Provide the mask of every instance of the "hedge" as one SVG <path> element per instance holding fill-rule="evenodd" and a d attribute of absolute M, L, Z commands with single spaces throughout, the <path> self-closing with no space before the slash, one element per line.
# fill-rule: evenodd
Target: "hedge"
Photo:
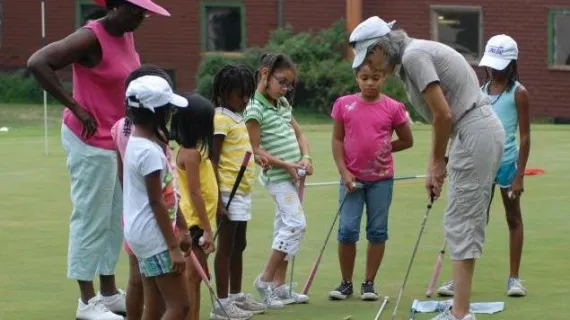
<path fill-rule="evenodd" d="M 5 103 L 37 104 L 43 103 L 43 90 L 34 78 L 17 75 L 0 75 L 0 102 Z M 59 102 L 48 93 L 47 98 L 49 104 L 58 104 Z M 64 87 L 71 89 L 71 83 L 64 83 Z"/>
<path fill-rule="evenodd" d="M 201 61 L 196 75 L 197 79 L 197 92 L 207 97 L 211 96 L 213 76 L 227 63 L 242 63 L 255 70 L 258 66 L 261 55 L 265 52 L 283 52 L 288 54 L 297 65 L 298 73 L 298 81 L 295 91 L 293 104 L 298 108 L 320 113 L 329 114 L 335 100 L 340 96 L 356 92 L 357 87 L 350 61 L 344 59 L 344 54 L 347 50 L 346 41 L 348 37 L 345 26 L 344 21 L 340 19 L 329 28 L 316 32 L 311 31 L 294 33 L 290 26 L 274 30 L 270 35 L 270 39 L 264 47 L 254 47 L 246 49 L 241 56 L 225 56 L 221 54 L 206 55 Z M 391 76 L 386 80 L 383 90 L 386 95 L 405 103 L 412 119 L 419 120 L 418 116 L 410 106 L 404 89 L 400 80 L 396 77 Z"/>

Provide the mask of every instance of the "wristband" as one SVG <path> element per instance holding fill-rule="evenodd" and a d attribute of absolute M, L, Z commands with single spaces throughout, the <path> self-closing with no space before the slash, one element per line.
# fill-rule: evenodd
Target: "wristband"
<path fill-rule="evenodd" d="M 307 159 L 311 161 L 312 163 L 312 159 L 310 155 L 305 154 L 305 155 L 302 156 L 303 159 Z"/>

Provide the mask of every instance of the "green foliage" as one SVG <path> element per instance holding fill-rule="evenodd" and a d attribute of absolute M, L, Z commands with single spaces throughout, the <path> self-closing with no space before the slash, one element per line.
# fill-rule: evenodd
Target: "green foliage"
<path fill-rule="evenodd" d="M 242 56 L 229 57 L 218 54 L 209 55 L 202 59 L 197 74 L 197 92 L 207 97 L 211 96 L 213 76 L 227 63 L 239 63 L 247 65 L 253 70 L 257 69 L 262 53 L 267 52 L 282 52 L 288 54 L 297 65 L 298 79 L 293 103 L 297 109 L 301 109 L 306 112 L 315 112 L 329 114 L 335 100 L 340 96 L 356 92 L 357 87 L 350 61 L 344 58 L 347 48 L 347 41 L 348 35 L 346 31 L 344 21 L 340 19 L 329 28 L 314 32 L 310 31 L 294 33 L 290 27 L 277 29 L 273 31 L 267 44 L 262 48 L 255 47 L 246 49 Z M 406 94 L 401 82 L 396 77 L 389 77 L 386 82 L 383 90 L 388 95 L 409 105 Z M 416 121 L 416 113 L 408 107 L 411 117 Z"/>
<path fill-rule="evenodd" d="M 0 75 L 0 102 L 5 103 L 39 104 L 43 103 L 43 91 L 34 78 L 14 75 Z M 53 104 L 58 103 L 52 96 L 48 94 L 47 97 L 49 104 Z M 70 84 L 65 84 L 66 87 L 70 87 Z"/>

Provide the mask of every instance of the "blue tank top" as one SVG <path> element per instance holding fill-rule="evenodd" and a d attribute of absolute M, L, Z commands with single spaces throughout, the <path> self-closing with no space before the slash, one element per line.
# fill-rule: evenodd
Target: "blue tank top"
<path fill-rule="evenodd" d="M 504 128 L 506 134 L 505 147 L 502 159 L 500 164 L 505 164 L 515 162 L 518 160 L 518 152 L 519 152 L 516 138 L 518 127 L 518 115 L 515 97 L 515 95 L 520 83 L 517 81 L 511 90 L 502 92 L 502 94 L 496 95 L 489 95 L 494 111 L 498 116 Z M 486 94 L 489 82 L 488 82 L 481 88 Z"/>

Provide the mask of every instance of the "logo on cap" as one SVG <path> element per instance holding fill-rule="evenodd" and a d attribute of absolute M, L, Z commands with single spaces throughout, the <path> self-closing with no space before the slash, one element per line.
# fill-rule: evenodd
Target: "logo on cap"
<path fill-rule="evenodd" d="M 504 52 L 504 49 L 501 45 L 500 47 L 494 46 L 489 46 L 488 53 L 497 54 L 495 55 L 500 55 L 502 56 Z"/>

